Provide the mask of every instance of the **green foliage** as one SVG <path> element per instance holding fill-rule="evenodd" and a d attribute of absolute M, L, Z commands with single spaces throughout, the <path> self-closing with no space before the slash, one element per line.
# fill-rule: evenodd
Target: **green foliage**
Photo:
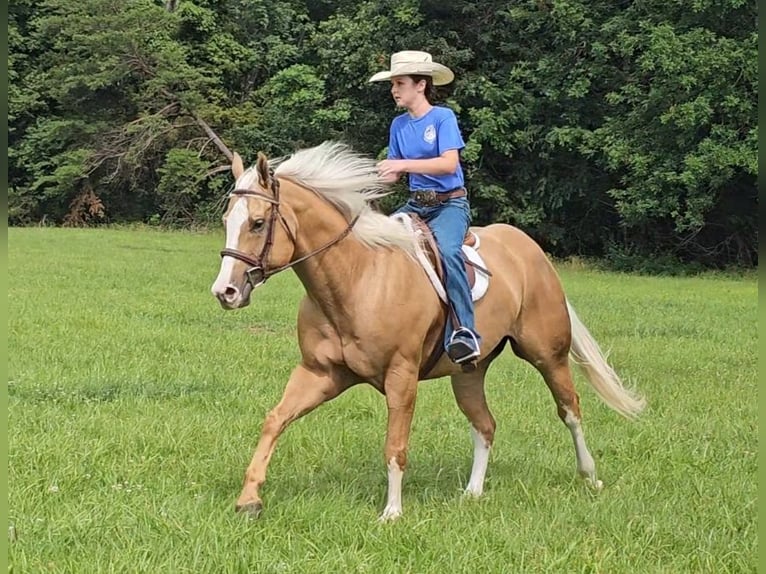
<path fill-rule="evenodd" d="M 620 272 L 639 274 L 669 276 L 690 276 L 699 274 L 705 269 L 699 262 L 683 262 L 669 253 L 649 253 L 638 251 L 634 248 L 612 243 L 607 249 L 605 256 L 600 265 L 608 270 Z"/>
<path fill-rule="evenodd" d="M 202 195 L 203 187 L 201 177 L 209 167 L 209 163 L 200 158 L 194 150 L 174 148 L 168 151 L 164 162 L 158 170 L 159 179 L 156 190 L 165 221 L 172 222 L 188 222 L 194 220 L 194 209 Z"/>
<path fill-rule="evenodd" d="M 755 4 L 744 0 L 697 0 L 691 4 L 662 2 L 616 3 L 603 0 L 439 1 L 388 0 L 353 2 L 262 0 L 156 2 L 17 0 L 9 7 L 9 222 L 65 221 L 73 200 L 89 188 L 102 200 L 108 221 L 145 221 L 156 215 L 164 222 L 185 225 L 210 218 L 230 175 L 204 176 L 227 161 L 198 120 L 202 120 L 230 147 L 252 162 L 258 150 L 277 156 L 329 139 L 340 139 L 375 157 L 384 149 L 394 108 L 385 85 L 369 85 L 367 78 L 387 65 L 391 52 L 402 49 L 425 49 L 455 70 L 457 82 L 438 91 L 442 100 L 457 112 L 467 145 L 463 155 L 476 223 L 511 222 L 528 232 L 553 254 L 614 258 L 615 250 L 644 258 L 663 256 L 682 262 L 712 266 L 757 265 L 757 37 Z M 187 186 L 170 182 L 170 171 L 187 179 Z M 400 193 L 380 204 L 392 209 Z"/>
<path fill-rule="evenodd" d="M 668 23 L 655 24 L 643 20 L 629 36 L 626 31 L 612 49 L 624 53 L 627 45 L 634 58 L 633 76 L 617 90 L 606 93 L 610 115 L 585 144 L 588 149 L 595 150 L 603 167 L 620 176 L 619 183 L 608 191 L 626 228 L 640 228 L 662 222 L 672 226 L 673 234 L 657 247 L 668 251 L 703 230 L 722 195 L 736 190 L 738 203 L 754 206 L 755 196 L 735 183 L 749 180 L 754 189 L 757 174 L 756 145 L 757 138 L 756 111 L 757 75 L 756 71 L 757 39 L 755 32 L 741 39 L 721 37 L 706 28 L 679 29 Z M 756 240 L 752 230 L 731 218 L 725 223 L 727 236 L 715 240 L 721 245 L 738 238 L 754 245 Z M 753 252 L 741 262 L 753 257 Z"/>

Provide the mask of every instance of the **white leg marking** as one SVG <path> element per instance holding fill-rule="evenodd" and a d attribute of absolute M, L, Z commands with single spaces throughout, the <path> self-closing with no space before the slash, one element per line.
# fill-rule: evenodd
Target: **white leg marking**
<path fill-rule="evenodd" d="M 585 479 L 588 484 L 599 491 L 603 486 L 602 481 L 598 480 L 596 476 L 596 472 L 595 463 L 585 441 L 580 421 L 569 409 L 563 408 L 566 412 L 565 422 L 571 433 L 575 447 L 578 473 Z"/>
<path fill-rule="evenodd" d="M 381 522 L 396 519 L 402 515 L 402 501 L 401 497 L 403 470 L 399 466 L 394 457 L 388 462 L 388 497 L 387 504 L 382 514 L 379 519 Z"/>
<path fill-rule="evenodd" d="M 243 225 L 247 222 L 249 215 L 245 198 L 239 198 L 232 209 L 227 218 L 226 227 L 226 248 L 233 249 L 238 249 L 238 242 L 240 233 Z M 234 265 L 236 261 L 234 258 L 224 255 L 218 276 L 211 289 L 214 295 L 225 291 L 231 280 Z"/>
<path fill-rule="evenodd" d="M 465 491 L 466 495 L 477 497 L 481 496 L 483 492 L 484 481 L 489 459 L 490 446 L 482 435 L 471 425 L 471 433 L 474 444 L 474 452 L 472 469 L 470 479 Z"/>

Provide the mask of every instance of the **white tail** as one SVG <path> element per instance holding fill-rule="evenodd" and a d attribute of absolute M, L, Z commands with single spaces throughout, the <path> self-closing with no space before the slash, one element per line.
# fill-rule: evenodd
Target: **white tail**
<path fill-rule="evenodd" d="M 627 418 L 634 419 L 639 415 L 646 405 L 645 399 L 624 387 L 620 378 L 607 361 L 597 342 L 580 320 L 572 307 L 567 300 L 567 307 L 570 318 L 572 337 L 572 343 L 570 351 L 570 358 L 579 366 L 598 395 L 608 406 Z"/>

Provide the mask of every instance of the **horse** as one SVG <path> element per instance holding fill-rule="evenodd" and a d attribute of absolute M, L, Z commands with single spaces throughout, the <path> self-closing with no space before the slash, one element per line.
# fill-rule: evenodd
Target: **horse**
<path fill-rule="evenodd" d="M 388 417 L 384 453 L 388 481 L 387 500 L 379 520 L 386 521 L 402 516 L 402 480 L 407 462 L 408 443 L 419 381 L 449 376 L 456 404 L 468 420 L 474 446 L 472 468 L 465 495 L 481 497 L 496 425 L 485 398 L 485 375 L 490 364 L 509 343 L 514 353 L 538 369 L 554 398 L 558 415 L 572 434 L 578 473 L 592 489 L 602 489 L 582 428 L 579 398 L 574 388 L 570 360 L 580 367 L 599 397 L 614 411 L 633 420 L 645 406 L 644 398 L 625 386 L 569 303 L 555 269 L 540 246 L 524 232 L 508 224 L 497 223 L 470 229 L 480 240 L 482 257 L 492 275 L 486 294 L 475 304 L 476 326 L 482 338 L 481 355 L 472 370 L 454 363 L 441 351 L 447 311 L 416 257 L 422 243 L 413 230 L 374 209 L 375 201 L 390 192 L 390 186 L 379 181 L 375 161 L 339 142 L 329 141 L 271 161 L 259 151 L 256 163 L 245 171 L 241 157 L 234 153 L 231 168 L 236 181 L 223 218 L 226 235 L 220 270 L 211 291 L 225 310 L 247 307 L 255 290 L 274 274 L 291 267 L 305 288 L 296 323 L 301 359 L 291 373 L 280 402 L 267 414 L 235 508 L 255 518 L 264 510 L 260 492 L 279 436 L 292 422 L 359 383 L 368 383 L 385 396 Z"/>

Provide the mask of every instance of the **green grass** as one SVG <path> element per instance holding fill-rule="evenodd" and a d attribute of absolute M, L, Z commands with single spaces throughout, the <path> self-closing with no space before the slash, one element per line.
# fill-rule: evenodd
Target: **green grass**
<path fill-rule="evenodd" d="M 650 406 L 641 421 L 628 423 L 603 405 L 578 375 L 586 435 L 606 488 L 595 496 L 576 479 L 572 441 L 539 374 L 507 351 L 488 372 L 488 396 L 499 426 L 483 499 L 473 501 L 460 498 L 470 471 L 472 449 L 467 424 L 455 405 L 446 378 L 421 384 L 404 487 L 404 518 L 392 524 L 376 523 L 384 504 L 386 477 L 382 452 L 386 416 L 384 399 L 369 387 L 357 387 L 290 427 L 278 446 L 263 493 L 266 507 L 260 520 L 248 520 L 232 511 L 264 414 L 277 400 L 298 356 L 294 324 L 302 288 L 291 272 L 279 275 L 255 293 L 251 307 L 239 312 L 222 312 L 208 290 L 218 271 L 222 235 L 116 230 L 9 229 L 9 493 L 11 540 L 9 559 L 14 572 L 375 572 L 626 572 L 754 572 L 756 559 L 756 280 L 716 276 L 692 278 L 637 277 L 562 266 L 561 273 L 570 300 L 620 372 L 646 395 Z"/>

